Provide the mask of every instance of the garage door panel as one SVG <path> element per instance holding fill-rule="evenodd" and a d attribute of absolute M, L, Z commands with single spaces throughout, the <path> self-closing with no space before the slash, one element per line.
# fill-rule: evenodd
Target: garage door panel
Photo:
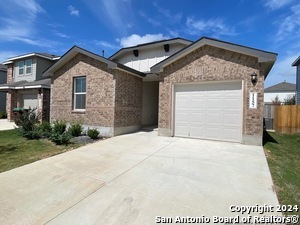
<path fill-rule="evenodd" d="M 197 123 L 201 123 L 203 124 L 206 120 L 206 115 L 203 113 L 195 113 L 191 114 L 190 118 L 190 122 Z"/>
<path fill-rule="evenodd" d="M 34 109 L 32 108 L 36 108 L 38 107 L 38 103 L 37 94 L 23 94 L 22 97 L 23 100 L 22 107 L 29 109 L 28 108 Z"/>
<path fill-rule="evenodd" d="M 179 136 L 220 140 L 240 142 L 241 138 L 242 98 L 242 87 L 241 82 L 225 83 L 215 82 L 217 83 L 201 84 L 196 84 L 179 86 L 175 86 L 175 111 L 174 115 L 175 127 L 175 136 Z M 183 112 L 183 108 L 185 108 L 184 114 Z"/>
<path fill-rule="evenodd" d="M 222 133 L 219 127 L 215 126 L 216 127 L 207 127 L 204 138 L 209 139 L 220 139 L 221 136 L 222 138 Z"/>

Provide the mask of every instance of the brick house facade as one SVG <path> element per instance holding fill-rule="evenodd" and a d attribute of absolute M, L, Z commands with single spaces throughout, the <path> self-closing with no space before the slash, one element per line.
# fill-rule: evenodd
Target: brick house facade
<path fill-rule="evenodd" d="M 98 128 L 103 136 L 114 136 L 126 132 L 135 131 L 141 127 L 142 107 L 142 77 L 137 74 L 133 74 L 123 69 L 110 68 L 105 59 L 77 47 L 73 47 L 69 53 L 62 57 L 62 60 L 69 58 L 63 65 L 56 69 L 55 64 L 47 73 L 53 70 L 51 90 L 51 109 L 50 120 L 65 120 L 69 123 L 75 122 L 79 122 L 83 124 L 85 128 Z M 74 97 L 73 93 L 74 89 L 74 77 L 86 77 L 86 105 L 84 111 L 80 111 L 74 110 Z M 76 52 L 75 56 L 71 55 Z"/>
<path fill-rule="evenodd" d="M 6 107 L 7 117 L 8 121 L 15 121 L 15 113 L 12 111 L 16 108 L 22 108 L 26 109 L 31 108 L 36 108 L 36 111 L 39 116 L 39 121 L 49 121 L 50 107 L 50 80 L 42 76 L 44 70 L 56 62 L 60 58 L 57 56 L 44 53 L 31 53 L 29 54 L 23 55 L 10 58 L 6 62 L 2 63 L 5 64 L 7 68 L 7 84 L 0 84 L 0 91 L 6 92 Z M 22 68 L 18 67 L 20 62 L 24 63 L 23 64 Z M 20 74 L 20 70 L 23 70 L 22 74 Z M 24 62 L 27 62 L 26 66 Z"/>
<path fill-rule="evenodd" d="M 256 58 L 249 56 L 218 48 L 209 46 L 205 46 L 196 50 L 166 67 L 160 75 L 163 80 L 160 84 L 159 101 L 159 126 L 162 135 L 172 136 L 172 103 L 173 99 L 172 90 L 172 85 L 180 83 L 202 82 L 213 81 L 234 81 L 239 80 L 243 81 L 243 125 L 242 132 L 246 143 L 254 136 L 258 136 L 260 140 L 263 134 L 263 129 L 262 125 L 263 121 L 263 97 L 264 77 L 263 72 Z M 249 92 L 258 92 L 258 97 L 257 101 L 258 103 L 257 109 L 249 109 Z M 258 80 L 255 86 L 252 84 L 250 74 L 254 72 L 258 74 Z"/>
<path fill-rule="evenodd" d="M 207 82 L 221 86 L 233 82 L 240 84 L 240 94 L 234 94 L 241 99 L 240 107 L 241 120 L 238 125 L 241 128 L 236 130 L 241 138 L 233 141 L 249 144 L 261 145 L 263 132 L 263 108 L 264 80 L 275 62 L 277 54 L 205 37 L 193 42 L 180 39 L 166 40 L 122 49 L 108 59 L 75 46 L 68 51 L 60 60 L 47 70 L 44 74 L 52 77 L 51 94 L 51 120 L 65 119 L 70 122 L 80 121 L 87 127 L 96 127 L 103 135 L 112 136 L 137 130 L 142 126 L 142 116 L 145 121 L 155 117 L 155 110 L 158 115 L 158 134 L 164 136 L 176 136 L 176 113 L 177 107 L 175 103 L 176 87 L 181 84 L 205 86 Z M 83 111 L 74 110 L 75 99 L 74 84 L 74 78 L 82 76 L 86 77 L 86 105 Z M 250 96 L 254 93 L 251 101 L 255 102 L 255 106 L 250 108 Z M 150 101 L 152 95 L 157 100 Z M 226 140 L 221 137 L 215 140 Z M 235 114 L 231 114 L 233 120 Z M 157 55 L 161 56 L 158 61 Z M 175 52 L 171 55 L 169 51 Z"/>

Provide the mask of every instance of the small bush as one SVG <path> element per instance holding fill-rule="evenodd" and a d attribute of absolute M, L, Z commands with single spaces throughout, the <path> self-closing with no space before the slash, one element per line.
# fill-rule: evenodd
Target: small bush
<path fill-rule="evenodd" d="M 38 116 L 35 112 L 36 109 L 30 109 L 27 111 L 28 110 L 20 112 L 19 117 L 19 128 L 18 128 L 22 136 L 28 139 L 38 139 L 42 136 L 41 135 L 40 131 L 37 126 L 39 115 Z"/>
<path fill-rule="evenodd" d="M 40 139 L 42 135 L 41 132 L 38 127 L 35 127 L 33 130 L 29 131 L 25 131 L 24 129 L 20 128 L 20 132 L 22 135 L 24 137 L 31 140 L 36 139 Z"/>
<path fill-rule="evenodd" d="M 69 134 L 71 133 L 66 132 L 62 134 L 61 134 L 54 132 L 53 132 L 49 138 L 51 141 L 58 145 L 66 145 L 71 141 L 69 140 L 73 137 Z"/>
<path fill-rule="evenodd" d="M 81 124 L 77 122 L 72 124 L 71 125 L 68 130 L 68 131 L 73 137 L 77 137 L 80 136 L 83 130 L 83 128 Z"/>
<path fill-rule="evenodd" d="M 39 125 L 39 127 L 41 134 L 43 137 L 48 137 L 46 138 L 50 137 L 50 136 L 52 132 L 52 128 L 50 123 L 48 122 L 43 122 L 43 123 Z"/>
<path fill-rule="evenodd" d="M 56 120 L 58 121 L 54 121 L 53 126 L 53 132 L 59 134 L 63 134 L 66 130 L 66 121 L 64 120 Z"/>
<path fill-rule="evenodd" d="M 0 111 L 0 119 L 6 119 L 7 117 L 7 116 L 6 112 Z"/>
<path fill-rule="evenodd" d="M 97 129 L 88 129 L 87 134 L 91 139 L 97 139 L 100 133 L 99 132 Z"/>

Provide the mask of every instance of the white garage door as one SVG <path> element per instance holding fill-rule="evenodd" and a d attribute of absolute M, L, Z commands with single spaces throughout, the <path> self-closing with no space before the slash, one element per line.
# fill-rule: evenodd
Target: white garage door
<path fill-rule="evenodd" d="M 38 107 L 38 103 L 37 94 L 24 94 L 23 97 L 23 107 L 27 109 L 29 108 L 34 109 L 32 108 L 36 108 Z"/>
<path fill-rule="evenodd" d="M 195 84 L 181 85 L 175 85 L 175 105 L 174 122 L 175 136 L 218 140 L 240 142 L 242 134 L 242 83 L 240 82 L 221 83 L 217 82 L 210 83 Z"/>

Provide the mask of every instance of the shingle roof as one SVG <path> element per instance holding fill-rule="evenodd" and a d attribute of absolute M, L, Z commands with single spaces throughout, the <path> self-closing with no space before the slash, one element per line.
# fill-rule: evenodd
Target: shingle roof
<path fill-rule="evenodd" d="M 265 93 L 282 92 L 295 92 L 296 90 L 296 84 L 285 82 L 281 82 L 281 83 L 274 85 L 265 89 L 264 90 Z"/>
<path fill-rule="evenodd" d="M 37 88 L 41 87 L 46 88 L 50 88 L 51 82 L 51 78 L 45 78 L 47 79 L 43 79 L 35 81 L 29 82 L 24 80 L 16 82 L 3 84 L 0 85 L 0 90 L 16 89 L 20 89 L 25 88 L 25 89 L 30 88 Z"/>
<path fill-rule="evenodd" d="M 0 65 L 0 70 L 3 71 L 7 71 L 7 69 L 5 65 L 1 64 Z"/>

